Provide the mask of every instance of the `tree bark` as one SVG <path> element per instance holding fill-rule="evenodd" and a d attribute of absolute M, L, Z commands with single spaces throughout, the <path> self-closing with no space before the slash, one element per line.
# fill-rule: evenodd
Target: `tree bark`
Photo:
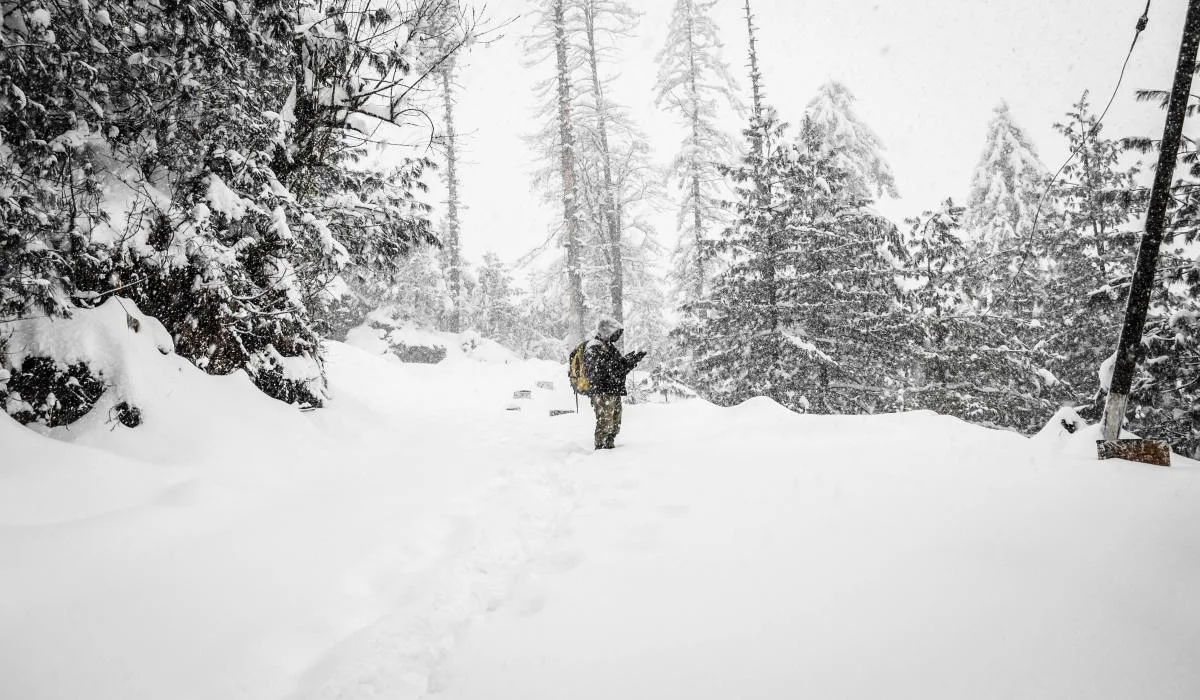
<path fill-rule="evenodd" d="M 450 60 L 441 72 L 446 134 L 446 177 L 448 194 L 447 209 L 447 239 L 445 243 L 448 259 L 448 277 L 452 307 L 447 325 L 450 332 L 457 333 L 462 331 L 461 276 L 461 257 L 459 207 L 459 182 L 457 168 L 457 135 L 454 120 L 453 81 L 454 64 Z"/>
<path fill-rule="evenodd" d="M 558 114 L 561 156 L 561 169 L 564 217 L 564 246 L 566 250 L 568 293 L 568 330 L 572 345 L 585 339 L 584 322 L 585 304 L 580 266 L 582 244 L 580 238 L 577 204 L 574 143 L 571 108 L 571 90 L 567 50 L 564 0 L 556 0 L 553 9 L 557 71 Z"/>
<path fill-rule="evenodd" d="M 610 293 L 613 318 L 623 325 L 623 296 L 624 286 L 620 212 L 618 207 L 612 173 L 611 154 L 607 130 L 607 105 L 605 101 L 602 82 L 599 75 L 595 30 L 595 2 L 587 2 L 584 7 L 586 36 L 588 44 L 588 59 L 597 115 L 597 139 L 601 163 L 603 194 L 602 204 L 603 214 L 602 224 L 607 238 L 608 258 L 610 269 Z"/>
<path fill-rule="evenodd" d="M 691 189 L 693 209 L 694 243 L 693 257 L 696 270 L 696 300 L 703 298 L 705 286 L 705 252 L 703 248 L 704 238 L 699 165 L 697 158 L 700 125 L 699 100 L 695 54 L 694 5 L 689 0 L 687 25 L 689 70 L 689 87 L 692 110 L 691 116 L 692 149 L 689 165 L 692 177 L 690 185 Z"/>

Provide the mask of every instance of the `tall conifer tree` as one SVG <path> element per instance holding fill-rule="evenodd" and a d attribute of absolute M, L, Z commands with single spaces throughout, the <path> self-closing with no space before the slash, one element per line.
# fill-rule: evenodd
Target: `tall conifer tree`
<path fill-rule="evenodd" d="M 575 102 L 577 90 L 573 77 L 580 61 L 570 44 L 572 26 L 578 22 L 578 5 L 571 0 L 539 0 L 535 32 L 526 42 L 530 66 L 554 65 L 554 73 L 535 87 L 541 103 L 538 116 L 542 121 L 542 129 L 530 139 L 538 146 L 547 150 L 547 166 L 540 177 L 541 182 L 558 197 L 563 213 L 555 235 L 564 251 L 562 270 L 565 284 L 560 287 L 565 298 L 568 344 L 578 342 L 585 337 L 585 317 L 587 312 L 583 278 L 584 260 L 584 244 L 580 221 L 578 181 L 578 158 L 576 129 L 577 109 Z"/>
<path fill-rule="evenodd" d="M 696 299 L 702 296 L 712 273 L 712 261 L 706 258 L 706 242 L 726 218 L 718 203 L 722 190 L 718 164 L 732 162 L 736 149 L 732 140 L 718 125 L 723 105 L 731 105 L 740 112 L 736 83 L 720 54 L 722 46 L 718 29 L 711 15 L 717 0 L 677 0 L 673 9 L 665 43 L 657 57 L 659 66 L 656 87 L 656 104 L 664 106 L 678 117 L 685 129 L 685 135 L 671 166 L 678 188 L 683 192 L 677 220 L 679 239 L 674 255 L 674 274 L 683 299 Z"/>
<path fill-rule="evenodd" d="M 1120 167 L 1123 150 L 1118 142 L 1102 137 L 1102 126 L 1088 109 L 1086 92 L 1054 129 L 1064 136 L 1074 158 L 1065 166 L 1052 191 L 1056 210 L 1053 227 L 1046 235 L 1045 265 L 1047 272 L 1045 322 L 1046 346 L 1051 354 L 1049 369 L 1068 386 L 1076 401 L 1092 410 L 1083 412 L 1087 418 L 1098 419 L 1102 404 L 1097 369 L 1114 350 L 1116 330 L 1121 326 L 1138 236 L 1126 225 L 1138 214 L 1139 206 L 1133 196 L 1135 170 Z"/>

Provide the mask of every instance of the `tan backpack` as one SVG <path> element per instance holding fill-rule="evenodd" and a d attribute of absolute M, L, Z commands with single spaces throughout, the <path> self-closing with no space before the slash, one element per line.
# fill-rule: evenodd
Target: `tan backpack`
<path fill-rule="evenodd" d="M 569 367 L 568 372 L 569 381 L 576 394 L 590 395 L 591 386 L 587 376 L 585 362 L 585 349 L 588 342 L 581 343 L 570 353 L 568 363 Z"/>

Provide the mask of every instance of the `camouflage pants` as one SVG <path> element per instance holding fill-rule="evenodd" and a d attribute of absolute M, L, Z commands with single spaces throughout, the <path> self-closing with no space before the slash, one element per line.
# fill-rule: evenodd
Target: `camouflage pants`
<path fill-rule="evenodd" d="M 591 402 L 596 418 L 596 423 L 594 436 L 595 440 L 595 446 L 599 448 L 612 446 L 613 442 L 621 427 L 622 411 L 622 397 L 613 395 L 592 395 Z"/>

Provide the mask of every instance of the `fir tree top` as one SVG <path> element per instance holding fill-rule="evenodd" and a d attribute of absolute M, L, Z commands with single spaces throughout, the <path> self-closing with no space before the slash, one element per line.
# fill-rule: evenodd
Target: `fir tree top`
<path fill-rule="evenodd" d="M 846 86 L 834 79 L 823 85 L 807 106 L 806 115 L 819 137 L 821 156 L 832 158 L 835 165 L 849 174 L 849 185 L 855 194 L 866 199 L 873 199 L 885 195 L 898 197 L 893 174 L 889 165 L 882 154 L 884 147 L 880 139 L 858 116 L 853 108 L 854 96 Z"/>
<path fill-rule="evenodd" d="M 973 176 L 967 204 L 967 228 L 979 234 L 1012 237 L 1032 223 L 1046 169 L 1040 160 L 1032 143 L 1013 119 L 1007 103 L 1002 101 L 996 108 L 988 129 L 985 146 Z"/>

